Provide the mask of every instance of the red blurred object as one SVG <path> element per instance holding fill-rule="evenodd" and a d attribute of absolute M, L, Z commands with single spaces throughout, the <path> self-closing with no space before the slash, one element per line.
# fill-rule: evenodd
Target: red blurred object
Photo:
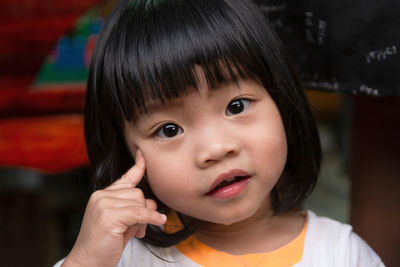
<path fill-rule="evenodd" d="M 30 167 L 38 168 L 45 171 L 59 171 L 79 166 L 87 163 L 83 133 L 83 124 L 81 112 L 83 108 L 84 88 L 60 88 L 43 91 L 33 91 L 29 89 L 47 55 L 56 43 L 59 37 L 67 33 L 75 26 L 77 20 L 87 9 L 101 1 L 97 0 L 1 0 L 0 6 L 0 165 L 6 165 Z M 72 114 L 70 115 L 56 115 L 53 114 Z M 51 116 L 42 116 L 46 114 Z"/>
<path fill-rule="evenodd" d="M 49 53 L 59 37 L 66 33 L 74 27 L 77 20 L 87 9 L 100 1 L 98 0 L 1 0 L 0 6 L 0 90 L 24 90 L 31 84 L 41 65 L 45 57 Z"/>
<path fill-rule="evenodd" d="M 83 132 L 83 119 L 81 115 L 71 114 L 69 115 L 47 116 L 24 118 L 0 119 L 0 165 L 29 167 L 41 170 L 47 172 L 58 172 L 78 167 L 88 162 L 86 154 Z"/>

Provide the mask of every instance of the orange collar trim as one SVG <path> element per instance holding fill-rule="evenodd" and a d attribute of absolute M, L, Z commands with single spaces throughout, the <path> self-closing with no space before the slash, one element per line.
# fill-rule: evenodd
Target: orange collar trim
<path fill-rule="evenodd" d="M 263 253 L 239 255 L 233 255 L 220 251 L 208 246 L 196 239 L 193 235 L 176 246 L 185 256 L 202 266 L 213 267 L 226 267 L 261 266 L 268 267 L 291 266 L 301 261 L 308 222 L 307 219 L 301 232 L 297 237 L 287 244 L 275 250 L 269 252 Z M 173 232 L 177 228 L 181 228 L 176 212 L 168 215 L 169 218 L 165 228 L 166 232 Z"/>

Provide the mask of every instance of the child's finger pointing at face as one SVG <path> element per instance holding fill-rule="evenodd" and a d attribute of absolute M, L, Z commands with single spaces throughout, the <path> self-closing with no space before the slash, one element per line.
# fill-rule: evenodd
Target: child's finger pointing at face
<path fill-rule="evenodd" d="M 136 164 L 119 179 L 105 189 L 96 191 L 92 194 L 88 202 L 81 228 L 76 244 L 68 257 L 74 261 L 79 262 L 87 258 L 85 254 L 88 251 L 97 256 L 91 258 L 92 263 L 91 266 L 100 266 L 94 263 L 107 261 L 114 262 L 120 257 L 122 250 L 133 236 L 142 237 L 145 235 L 147 224 L 160 225 L 166 223 L 166 216 L 157 212 L 157 204 L 152 200 L 146 199 L 142 190 L 136 187 L 142 178 L 145 172 L 145 162 L 142 153 L 138 151 L 136 157 Z M 109 266 L 115 266 L 114 263 Z"/>
<path fill-rule="evenodd" d="M 137 185 L 143 177 L 145 172 L 145 163 L 143 155 L 139 149 L 138 148 L 135 160 L 135 165 L 131 168 L 116 181 L 108 187 L 107 188 L 108 190 L 112 190 L 127 187 L 136 187 Z"/>

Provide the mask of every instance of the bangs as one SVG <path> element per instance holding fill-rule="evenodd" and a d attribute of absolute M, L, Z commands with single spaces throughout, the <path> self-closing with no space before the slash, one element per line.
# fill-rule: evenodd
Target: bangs
<path fill-rule="evenodd" d="M 150 100 L 157 103 L 163 103 L 167 100 L 179 97 L 198 90 L 198 69 L 202 70 L 210 90 L 219 88 L 222 84 L 248 78 L 260 81 L 267 74 L 260 47 L 264 46 L 265 32 L 260 33 L 255 29 L 239 23 L 237 19 L 243 16 L 255 17 L 253 12 L 246 6 L 241 3 L 216 1 L 174 0 L 165 1 L 159 0 L 144 1 L 123 1 L 118 4 L 113 12 L 109 21 L 107 38 L 104 43 L 103 75 L 101 84 L 105 86 L 113 105 L 126 120 L 131 121 L 137 113 L 146 112 L 146 102 Z M 267 81 L 272 80 L 267 76 Z"/>

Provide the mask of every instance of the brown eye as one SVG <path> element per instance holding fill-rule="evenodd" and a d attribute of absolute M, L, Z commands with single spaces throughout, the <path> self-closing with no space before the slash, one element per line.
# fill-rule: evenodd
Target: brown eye
<path fill-rule="evenodd" d="M 226 115 L 230 116 L 241 113 L 246 109 L 247 109 L 250 104 L 250 101 L 245 99 L 238 99 L 231 101 L 228 105 L 226 109 Z"/>
<path fill-rule="evenodd" d="M 162 125 L 157 131 L 156 134 L 158 137 L 165 138 L 171 138 L 176 136 L 182 133 L 183 132 L 182 128 L 177 125 L 172 123 Z"/>

